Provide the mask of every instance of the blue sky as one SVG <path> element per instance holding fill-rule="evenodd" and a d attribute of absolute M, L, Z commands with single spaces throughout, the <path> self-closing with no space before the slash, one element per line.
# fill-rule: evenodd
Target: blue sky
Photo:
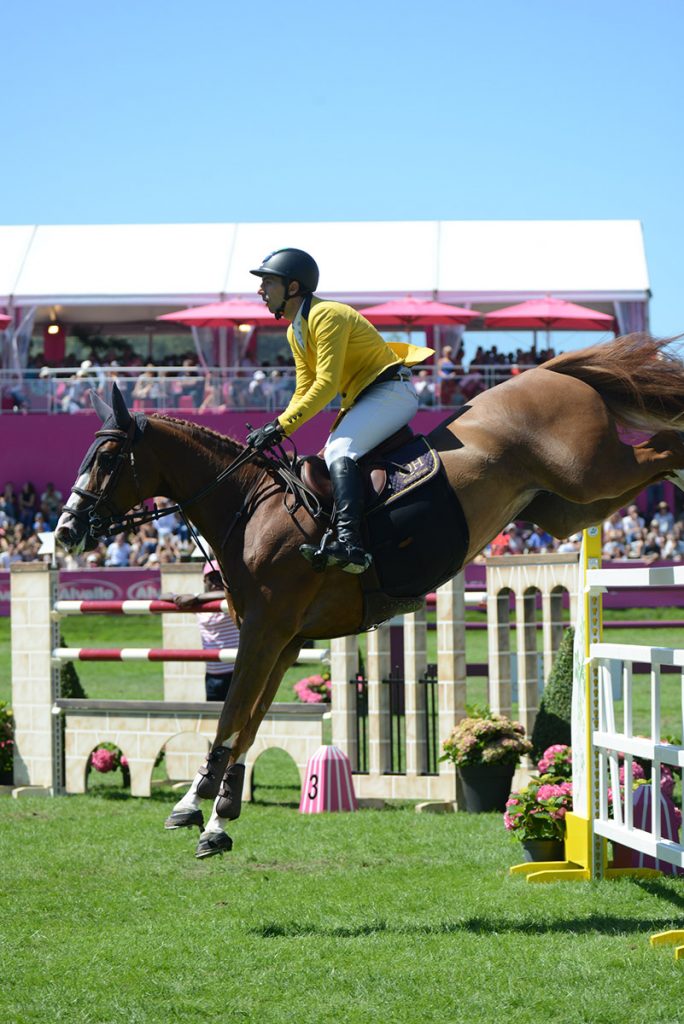
<path fill-rule="evenodd" d="M 684 235 L 682 168 L 684 90 L 681 51 L 684 11 L 681 0 L 599 0 L 502 2 L 347 0 L 346 4 L 312 3 L 151 0 L 101 5 L 74 0 L 3 5 L 3 44 L 0 62 L 0 109 L 4 150 L 0 167 L 0 223 L 108 223 L 254 220 L 636 218 L 643 222 L 653 295 L 651 329 L 661 335 L 683 332 L 681 240 Z"/>

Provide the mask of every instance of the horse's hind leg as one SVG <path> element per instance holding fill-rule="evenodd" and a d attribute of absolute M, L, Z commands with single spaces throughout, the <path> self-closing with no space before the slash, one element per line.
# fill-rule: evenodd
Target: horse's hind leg
<path fill-rule="evenodd" d="M 621 500 L 625 494 L 638 492 L 655 480 L 662 479 L 674 471 L 684 469 L 684 444 L 679 434 L 672 430 L 662 430 L 643 443 L 633 446 L 622 442 L 614 429 L 596 433 L 591 446 L 581 450 L 580 454 L 558 473 L 558 466 L 542 485 L 543 489 L 560 495 L 579 504 L 589 504 L 601 499 L 613 501 L 616 508 L 620 507 Z"/>
<path fill-rule="evenodd" d="M 622 494 L 619 498 L 603 499 L 586 504 L 575 503 L 554 494 L 542 492 L 517 514 L 515 518 L 536 524 L 556 538 L 563 539 L 581 531 L 586 528 L 601 523 L 618 509 L 632 503 L 643 487 Z"/>
<path fill-rule="evenodd" d="M 516 517 L 537 524 L 557 538 L 564 538 L 589 526 L 602 522 L 615 511 L 632 503 L 641 491 L 650 484 L 659 481 L 684 465 L 684 449 L 680 435 L 673 431 L 661 431 L 645 442 L 632 448 L 634 461 L 643 471 L 652 473 L 634 486 L 620 494 L 586 503 L 570 501 L 554 493 L 541 492 Z"/>

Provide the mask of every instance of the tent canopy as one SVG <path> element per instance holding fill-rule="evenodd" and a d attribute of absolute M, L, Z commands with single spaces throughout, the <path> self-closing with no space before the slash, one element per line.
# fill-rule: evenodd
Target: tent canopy
<path fill-rule="evenodd" d="M 148 320 L 182 306 L 239 298 L 254 298 L 255 283 L 248 270 L 280 246 L 295 246 L 312 252 L 321 268 L 319 294 L 364 306 L 407 295 L 474 306 L 484 312 L 522 299 L 552 295 L 588 304 L 614 316 L 621 302 L 648 308 L 649 284 L 641 225 L 636 221 L 411 221 L 407 222 L 245 223 L 133 225 L 0 226 L 0 307 L 38 307 L 37 320 L 45 320 L 51 311 L 65 322 Z"/>

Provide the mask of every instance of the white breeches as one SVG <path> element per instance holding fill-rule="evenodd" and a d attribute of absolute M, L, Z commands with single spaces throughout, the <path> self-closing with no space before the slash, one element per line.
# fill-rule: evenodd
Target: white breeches
<path fill-rule="evenodd" d="M 406 379 L 384 382 L 370 387 L 344 416 L 339 424 L 329 437 L 325 448 L 324 457 L 328 467 L 339 458 L 347 457 L 356 461 L 410 421 L 417 411 L 419 404 L 418 397 L 411 383 L 411 370 L 403 369 Z"/>

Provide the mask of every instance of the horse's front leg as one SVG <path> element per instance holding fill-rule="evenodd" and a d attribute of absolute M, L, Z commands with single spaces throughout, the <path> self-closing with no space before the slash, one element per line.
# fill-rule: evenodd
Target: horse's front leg
<path fill-rule="evenodd" d="M 277 682 L 266 704 L 266 694 L 272 690 L 272 680 L 277 677 L 279 682 L 287 667 L 295 661 L 301 644 L 291 640 L 280 642 L 270 636 L 268 645 L 264 644 L 264 633 L 261 627 L 252 629 L 246 621 L 241 628 L 239 651 L 229 692 L 221 712 L 215 740 L 212 749 L 192 782 L 188 791 L 174 807 L 164 826 L 168 829 L 197 826 L 202 830 L 204 821 L 200 805 L 202 799 L 217 799 L 224 775 L 228 778 L 231 793 L 241 794 L 246 752 L 250 744 L 240 735 L 248 728 L 255 714 L 259 716 L 258 726 L 277 689 Z M 197 854 L 202 857 L 229 850 L 232 844 L 225 832 L 225 821 L 239 813 L 239 799 L 232 801 L 237 803 L 237 813 L 227 814 L 225 803 L 219 807 L 223 814 L 213 813 L 204 833 L 216 833 L 210 852 Z"/>
<path fill-rule="evenodd" d="M 236 819 L 240 816 L 245 773 L 245 762 L 248 751 L 254 742 L 256 735 L 266 713 L 271 705 L 285 672 L 295 663 L 301 647 L 301 641 L 293 640 L 282 651 L 260 695 L 254 704 L 248 721 L 236 736 L 231 737 L 229 762 L 225 770 L 214 805 L 211 817 L 206 825 L 206 832 L 225 832 L 227 822 Z"/>

